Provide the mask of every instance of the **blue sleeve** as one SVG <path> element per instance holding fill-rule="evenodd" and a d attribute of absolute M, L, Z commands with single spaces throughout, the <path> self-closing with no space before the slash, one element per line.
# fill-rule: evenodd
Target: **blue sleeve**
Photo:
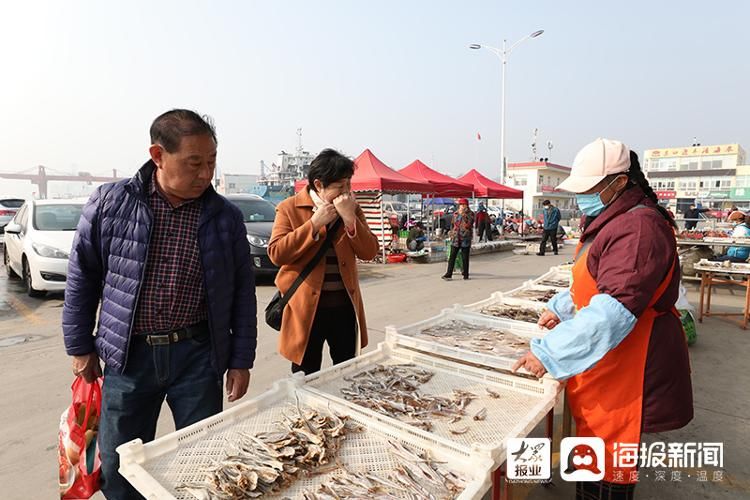
<path fill-rule="evenodd" d="M 588 306 L 580 310 L 572 319 L 561 323 L 542 339 L 531 339 L 531 350 L 555 379 L 564 380 L 592 368 L 611 350 L 615 348 L 632 330 L 638 319 L 615 299 L 605 293 L 594 296 Z"/>
<path fill-rule="evenodd" d="M 94 352 L 94 331 L 103 282 L 103 268 L 99 246 L 99 213 L 103 197 L 101 185 L 93 193 L 83 209 L 77 227 L 69 258 L 62 316 L 62 326 L 64 343 L 67 354 L 73 356 L 81 356 Z"/>
<path fill-rule="evenodd" d="M 547 304 L 547 309 L 554 313 L 561 321 L 567 321 L 573 318 L 576 312 L 569 290 L 564 290 L 555 295 Z"/>
<path fill-rule="evenodd" d="M 233 246 L 235 269 L 235 284 L 231 323 L 232 334 L 230 340 L 232 344 L 228 368 L 245 369 L 252 368 L 255 360 L 257 343 L 257 306 L 255 276 L 252 268 L 250 250 L 247 240 L 246 227 L 238 210 L 235 214 L 235 230 Z"/>
<path fill-rule="evenodd" d="M 561 218 L 561 214 L 560 210 L 555 207 L 555 209 L 553 219 L 553 225 L 559 225 Z"/>

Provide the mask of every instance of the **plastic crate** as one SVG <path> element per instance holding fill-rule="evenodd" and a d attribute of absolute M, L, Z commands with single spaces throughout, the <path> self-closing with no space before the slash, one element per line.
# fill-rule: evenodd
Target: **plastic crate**
<path fill-rule="evenodd" d="M 535 285 L 532 281 L 528 281 L 521 286 L 508 292 L 501 292 L 503 297 L 515 300 L 519 302 L 519 305 L 523 305 L 527 306 L 531 304 L 539 304 L 546 305 L 546 302 L 542 302 L 525 298 L 519 295 L 528 290 L 553 291 L 558 292 L 562 289 L 547 286 Z"/>
<path fill-rule="evenodd" d="M 549 377 L 535 379 L 498 373 L 484 369 L 472 367 L 430 356 L 386 342 L 380 344 L 376 350 L 325 370 L 304 377 L 304 388 L 324 397 L 334 399 L 348 406 L 354 411 L 389 426 L 402 428 L 406 432 L 430 437 L 448 446 L 458 446 L 473 456 L 483 455 L 489 457 L 498 465 L 506 461 L 506 439 L 514 437 L 525 437 L 537 426 L 554 407 L 560 394 L 561 384 Z M 380 365 L 400 364 L 409 363 L 436 373 L 430 381 L 420 386 L 419 393 L 426 394 L 448 396 L 457 388 L 480 396 L 467 407 L 467 414 L 461 421 L 452 424 L 448 417 L 437 417 L 431 421 L 433 430 L 429 431 L 345 400 L 339 391 L 351 384 L 344 379 Z M 485 420 L 474 421 L 472 416 L 484 407 L 488 410 Z M 454 435 L 449 430 L 469 427 L 465 434 Z M 489 389 L 501 396 L 497 399 L 491 398 L 485 389 Z"/>
<path fill-rule="evenodd" d="M 548 331 L 538 327 L 536 322 L 528 322 L 497 317 L 487 314 L 481 312 L 485 307 L 497 305 L 521 307 L 535 310 L 540 314 L 545 308 L 545 304 L 532 301 L 525 301 L 508 297 L 503 292 L 495 292 L 487 299 L 463 306 L 461 305 L 454 305 L 453 310 L 459 313 L 478 315 L 484 318 L 489 318 L 502 324 L 506 324 L 509 329 L 518 329 L 538 337 L 544 336 Z"/>
<path fill-rule="evenodd" d="M 387 341 L 394 345 L 400 346 L 458 361 L 505 371 L 509 371 L 515 362 L 526 351 L 520 351 L 506 355 L 498 354 L 491 354 L 462 347 L 451 346 L 432 340 L 414 336 L 420 331 L 439 324 L 451 321 L 464 321 L 474 325 L 505 330 L 515 335 L 531 339 L 543 336 L 547 332 L 532 324 L 502 319 L 458 309 L 446 309 L 436 316 L 423 321 L 402 327 L 386 326 L 385 331 Z"/>
<path fill-rule="evenodd" d="M 242 432 L 255 433 L 271 430 L 282 415 L 296 412 L 297 405 L 349 415 L 352 420 L 366 429 L 363 433 L 348 433 L 337 454 L 338 461 L 351 472 L 368 471 L 376 473 L 394 469 L 399 463 L 389 450 L 388 440 L 397 440 L 415 450 L 428 450 L 434 460 L 444 463 L 448 469 L 467 478 L 467 486 L 457 499 L 480 499 L 490 487 L 490 476 L 493 466 L 491 459 L 470 454 L 461 447 L 435 439 L 431 436 L 408 432 L 398 426 L 391 426 L 382 420 L 369 418 L 364 414 L 351 412 L 348 406 L 299 388 L 294 380 L 288 378 L 275 384 L 272 390 L 214 416 L 145 444 L 139 438 L 117 448 L 120 458 L 120 473 L 147 499 L 191 499 L 195 497 L 187 491 L 174 489 L 183 482 L 200 482 L 204 476 L 202 469 L 224 456 L 225 443 Z M 265 495 L 264 498 L 301 498 L 304 491 L 315 491 L 320 484 L 326 483 L 333 474 L 341 474 L 340 470 L 299 479 L 276 495 Z"/>
<path fill-rule="evenodd" d="M 548 272 L 529 282 L 535 286 L 547 286 L 561 290 L 564 290 L 569 288 L 572 281 L 572 274 L 568 271 L 562 271 L 552 268 Z M 558 280 L 567 281 L 568 285 L 563 287 L 543 284 L 541 283 L 546 280 Z"/>

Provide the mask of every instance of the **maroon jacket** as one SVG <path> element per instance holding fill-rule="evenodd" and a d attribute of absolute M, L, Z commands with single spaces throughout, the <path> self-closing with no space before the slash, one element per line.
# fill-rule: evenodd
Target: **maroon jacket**
<path fill-rule="evenodd" d="M 679 264 L 676 260 L 675 234 L 665 219 L 639 187 L 632 187 L 626 191 L 586 227 L 581 238 L 581 242 L 592 241 L 586 264 L 591 275 L 595 278 L 600 293 L 608 294 L 624 305 L 634 316 L 641 317 L 658 287 L 667 276 L 670 267 L 674 267 L 672 279 L 666 291 L 654 306 L 657 311 L 665 313 L 656 318 L 650 338 L 645 369 L 643 411 L 643 432 L 649 433 L 666 431 L 684 427 L 693 417 L 693 401 L 689 357 L 685 337 L 680 320 L 669 312 L 678 298 L 680 281 Z M 642 204 L 649 208 L 629 210 Z"/>

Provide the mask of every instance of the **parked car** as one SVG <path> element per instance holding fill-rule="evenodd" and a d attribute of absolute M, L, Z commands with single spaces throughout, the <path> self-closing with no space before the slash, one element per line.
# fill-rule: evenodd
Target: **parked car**
<path fill-rule="evenodd" d="M 5 228 L 4 253 L 4 260 L 6 271 L 11 278 L 20 276 L 25 282 L 27 294 L 32 297 L 44 296 L 47 291 L 62 291 L 65 287 L 69 254 L 77 225 L 86 200 L 33 200 L 25 202 Z"/>
<path fill-rule="evenodd" d="M 12 219 L 23 204 L 25 200 L 12 197 L 0 197 L 0 234 L 3 234 L 4 228 Z"/>
<path fill-rule="evenodd" d="M 267 249 L 275 217 L 275 206 L 270 202 L 255 194 L 230 194 L 225 197 L 238 207 L 242 212 L 248 235 L 247 236 L 250 248 L 253 267 L 256 275 L 274 275 L 279 270 L 268 257 Z"/>

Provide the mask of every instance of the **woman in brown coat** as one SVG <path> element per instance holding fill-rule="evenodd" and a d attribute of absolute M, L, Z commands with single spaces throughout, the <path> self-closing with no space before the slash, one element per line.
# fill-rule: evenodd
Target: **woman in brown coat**
<path fill-rule="evenodd" d="M 334 150 L 326 149 L 317 156 L 311 164 L 306 188 L 279 204 L 268 250 L 269 257 L 280 269 L 275 282 L 283 296 L 326 239 L 327 232 L 340 217 L 342 224 L 338 225 L 332 246 L 293 295 L 284 311 L 279 343 L 279 352 L 292 362 L 292 372 L 302 371 L 307 374 L 318 371 L 321 367 L 323 346 L 327 341 L 332 361 L 336 364 L 352 358 L 367 344 L 367 330 L 363 303 L 359 286 L 356 258 L 371 260 L 377 255 L 379 248 L 377 237 L 370 231 L 363 213 L 351 192 L 350 180 L 354 172 L 354 162 Z"/>

